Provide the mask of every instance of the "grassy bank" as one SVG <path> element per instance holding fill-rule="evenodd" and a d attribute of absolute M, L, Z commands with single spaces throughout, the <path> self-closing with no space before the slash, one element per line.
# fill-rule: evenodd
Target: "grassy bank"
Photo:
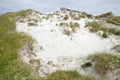
<path fill-rule="evenodd" d="M 21 78 L 26 76 L 30 76 L 27 74 L 30 74 L 29 68 L 25 67 L 25 64 L 20 62 L 19 60 L 18 62 L 18 55 L 17 53 L 19 48 L 20 48 L 25 44 L 31 40 L 31 38 L 30 37 L 23 34 L 22 34 L 15 32 L 15 19 L 19 17 L 25 16 L 25 13 L 27 12 L 23 11 L 21 12 L 13 13 L 9 13 L 0 15 L 0 80 L 19 80 L 19 78 L 17 79 L 14 78 L 17 76 L 18 73 L 21 77 Z"/>
<path fill-rule="evenodd" d="M 53 73 L 49 76 L 48 76 L 47 80 L 95 80 L 95 78 L 87 76 L 80 75 L 77 71 L 58 71 L 60 70 L 57 71 Z"/>

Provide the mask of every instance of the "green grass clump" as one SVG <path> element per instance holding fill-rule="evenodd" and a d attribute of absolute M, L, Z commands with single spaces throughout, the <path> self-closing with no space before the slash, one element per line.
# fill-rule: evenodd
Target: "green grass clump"
<path fill-rule="evenodd" d="M 120 29 L 114 28 L 111 27 L 111 28 L 103 25 L 101 22 L 93 21 L 94 22 L 90 22 L 86 23 L 86 27 L 88 27 L 90 31 L 90 32 L 94 32 L 103 31 L 103 35 L 102 33 L 101 37 L 106 38 L 108 37 L 108 34 L 113 34 L 119 36 L 120 34 Z"/>
<path fill-rule="evenodd" d="M 71 21 L 69 25 L 72 30 L 72 32 L 76 32 L 76 28 L 77 29 L 81 26 L 76 22 L 74 23 L 72 22 Z"/>
<path fill-rule="evenodd" d="M 71 31 L 64 29 L 63 31 L 63 35 L 64 34 L 68 36 L 69 36 L 73 33 Z"/>
<path fill-rule="evenodd" d="M 62 27 L 67 27 L 68 25 L 68 23 L 62 22 L 58 25 Z"/>
<path fill-rule="evenodd" d="M 120 57 L 118 56 L 112 55 L 114 54 L 102 53 L 97 53 L 95 54 L 90 55 L 89 54 L 88 59 L 95 63 L 94 68 L 95 66 L 96 71 L 101 75 L 103 76 L 107 74 L 107 72 L 112 70 L 115 69 L 119 69 L 120 67 Z"/>
<path fill-rule="evenodd" d="M 70 27 L 73 28 L 79 28 L 79 25 L 76 21 L 75 23 L 71 22 L 70 23 Z"/>
<path fill-rule="evenodd" d="M 117 26 L 120 26 L 120 16 L 110 16 L 112 17 L 108 17 L 106 20 L 107 23 L 109 23 L 113 24 Z"/>
<path fill-rule="evenodd" d="M 69 17 L 66 15 L 65 14 L 64 20 L 68 20 Z"/>
<path fill-rule="evenodd" d="M 72 16 L 71 14 L 72 19 L 75 20 L 79 20 L 83 17 L 82 16 L 73 14 Z"/>
<path fill-rule="evenodd" d="M 57 71 L 53 73 L 49 76 L 48 76 L 47 80 L 95 80 L 95 78 L 87 76 L 80 75 L 77 71 L 58 71 L 60 70 Z"/>
<path fill-rule="evenodd" d="M 76 22 L 73 23 L 73 22 L 68 23 L 62 22 L 58 25 L 63 28 L 63 33 L 69 36 L 73 33 L 77 32 L 75 31 L 81 26 Z M 70 29 L 71 29 L 71 30 L 70 31 Z"/>
<path fill-rule="evenodd" d="M 105 32 L 103 32 L 102 36 L 103 38 L 107 38 L 108 36 L 109 35 Z"/>
<path fill-rule="evenodd" d="M 85 25 L 90 28 L 90 32 L 97 32 L 99 30 L 100 24 L 96 21 L 92 21 L 94 22 L 89 22 Z"/>
<path fill-rule="evenodd" d="M 81 18 L 85 18 L 85 14 L 81 13 L 82 14 L 75 14 L 71 13 L 70 16 L 73 20 L 80 20 Z"/>

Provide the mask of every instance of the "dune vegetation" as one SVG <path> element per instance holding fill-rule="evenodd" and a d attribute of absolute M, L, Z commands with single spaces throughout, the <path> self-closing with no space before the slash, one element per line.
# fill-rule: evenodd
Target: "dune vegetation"
<path fill-rule="evenodd" d="M 18 49 L 20 48 L 28 42 L 32 40 L 31 37 L 25 35 L 21 33 L 17 33 L 15 30 L 15 25 L 16 27 L 15 20 L 16 19 L 19 17 L 25 16 L 26 11 L 22 11 L 20 12 L 15 13 L 11 13 L 1 14 L 0 17 L 0 80 L 15 80 L 15 78 L 17 78 L 16 80 L 21 80 L 23 76 L 24 77 L 28 77 L 30 73 L 31 68 L 26 65 L 26 64 L 19 61 L 18 58 Z"/>

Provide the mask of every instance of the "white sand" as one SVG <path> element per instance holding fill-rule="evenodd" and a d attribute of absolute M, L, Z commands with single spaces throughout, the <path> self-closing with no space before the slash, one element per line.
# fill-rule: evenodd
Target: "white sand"
<path fill-rule="evenodd" d="M 39 26 L 27 26 L 27 23 L 23 23 L 17 22 L 16 31 L 21 32 L 23 32 L 29 35 L 36 40 L 38 44 L 36 45 L 34 45 L 34 51 L 37 56 L 35 57 L 41 61 L 41 65 L 42 65 L 39 71 L 41 77 L 44 74 L 48 74 L 59 69 L 64 70 L 68 70 L 77 69 L 79 68 L 81 63 L 78 63 L 82 61 L 84 57 L 95 52 L 109 52 L 114 43 L 114 40 L 110 38 L 103 39 L 96 34 L 94 33 L 90 33 L 88 29 L 83 27 L 85 26 L 85 21 L 90 19 L 80 19 L 79 21 L 69 20 L 66 22 L 78 22 L 80 25 L 80 29 L 78 29 L 76 33 L 75 33 L 71 36 L 64 35 L 62 32 L 62 31 L 59 26 L 56 26 L 57 23 L 59 23 L 54 17 L 52 22 L 49 20 L 44 20 L 40 23 L 39 24 L 38 22 Z M 39 48 L 42 47 L 42 50 Z M 41 25 L 43 26 L 40 26 Z"/>

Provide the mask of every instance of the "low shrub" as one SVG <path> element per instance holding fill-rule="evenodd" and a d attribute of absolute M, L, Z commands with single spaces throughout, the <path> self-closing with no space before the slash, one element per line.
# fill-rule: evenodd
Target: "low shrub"
<path fill-rule="evenodd" d="M 107 38 L 108 36 L 106 32 L 103 32 L 102 37 L 103 38 Z"/>
<path fill-rule="evenodd" d="M 88 62 L 84 63 L 81 67 L 82 68 L 87 68 L 92 66 L 92 62 Z"/>

